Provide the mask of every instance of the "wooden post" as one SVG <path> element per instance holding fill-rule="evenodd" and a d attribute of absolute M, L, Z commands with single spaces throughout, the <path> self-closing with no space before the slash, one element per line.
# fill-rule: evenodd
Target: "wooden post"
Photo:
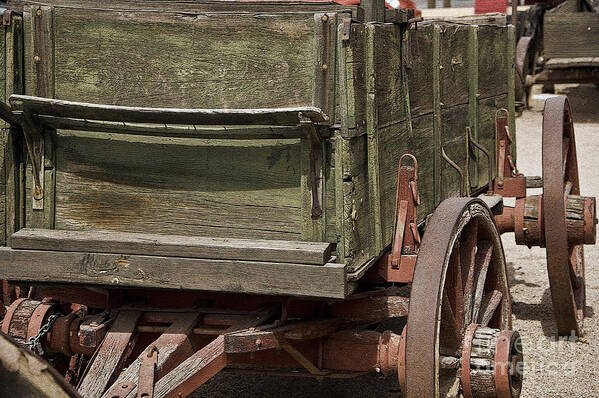
<path fill-rule="evenodd" d="M 427 8 L 436 8 L 436 0 L 427 0 Z"/>
<path fill-rule="evenodd" d="M 435 208 L 441 201 L 441 154 L 442 138 L 441 140 L 442 130 L 441 101 L 440 76 L 440 71 L 441 67 L 440 60 L 440 39 L 441 27 L 438 25 L 434 25 L 432 45 L 433 43 L 433 51 L 432 56 L 433 60 L 432 65 L 433 87 L 433 131 L 434 153 L 433 161 L 434 201 Z"/>
<path fill-rule="evenodd" d="M 468 111 L 468 116 L 469 124 L 474 141 L 478 142 L 478 128 L 479 130 L 478 121 L 479 117 L 478 102 L 479 95 L 478 90 L 478 26 L 476 25 L 469 26 L 468 45 L 468 90 L 469 96 L 468 100 L 469 104 Z M 479 161 L 478 163 L 479 154 L 475 152 L 474 157 L 475 161 L 473 167 L 468 170 L 473 179 L 472 187 L 476 187 L 479 186 Z M 471 183 L 470 179 L 467 183 Z"/>
<path fill-rule="evenodd" d="M 380 179 L 379 162 L 378 121 L 378 113 L 376 93 L 375 54 L 375 42 L 376 26 L 368 24 L 367 29 L 366 58 L 366 75 L 367 81 L 366 85 L 367 93 L 366 98 L 368 158 L 368 173 L 369 187 L 373 212 L 375 252 L 380 253 L 383 249 L 383 237 L 381 213 Z"/>
<path fill-rule="evenodd" d="M 516 152 L 516 144 L 517 138 L 515 120 L 515 57 L 516 35 L 516 31 L 514 26 L 507 26 L 507 41 L 506 58 L 508 90 L 507 101 L 507 107 L 509 114 L 509 127 L 512 139 L 512 153 L 514 163 L 516 163 L 517 157 Z"/>

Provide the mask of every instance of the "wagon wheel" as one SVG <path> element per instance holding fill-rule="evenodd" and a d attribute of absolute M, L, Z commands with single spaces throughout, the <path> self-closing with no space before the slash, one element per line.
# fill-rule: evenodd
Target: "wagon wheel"
<path fill-rule="evenodd" d="M 583 323 L 585 303 L 584 245 L 572 245 L 568 243 L 566 224 L 565 197 L 570 194 L 580 195 L 575 138 L 570 106 L 566 97 L 555 97 L 546 100 L 543 116 L 542 157 L 543 179 L 543 214 L 548 271 L 554 312 L 559 335 L 568 335 L 573 331 L 579 336 L 583 334 Z"/>
<path fill-rule="evenodd" d="M 526 77 L 533 73 L 534 69 L 532 66 L 534 61 L 530 59 L 535 55 L 532 52 L 532 37 L 524 36 L 519 39 L 516 47 L 515 66 L 515 70 L 516 74 L 515 79 L 515 99 L 526 104 L 529 93 L 526 83 Z"/>
<path fill-rule="evenodd" d="M 511 331 L 511 304 L 502 244 L 488 207 L 479 199 L 453 198 L 441 203 L 428 223 L 422 242 L 413 280 L 406 337 L 405 380 L 400 376 L 405 385 L 406 397 L 480 397 L 494 389 L 498 398 L 519 397 L 521 385 L 521 374 L 516 370 L 521 369 L 522 353 L 518 334 Z M 486 358 L 471 359 L 477 356 L 476 343 L 488 339 L 487 351 L 496 353 Z M 473 371 L 475 363 L 481 367 Z"/>

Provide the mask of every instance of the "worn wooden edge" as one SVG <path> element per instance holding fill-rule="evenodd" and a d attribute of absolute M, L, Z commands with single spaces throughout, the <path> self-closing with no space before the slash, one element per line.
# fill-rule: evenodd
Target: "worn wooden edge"
<path fill-rule="evenodd" d="M 516 36 L 516 31 L 515 26 L 509 25 L 507 28 L 506 56 L 508 88 L 507 99 L 507 104 L 509 115 L 509 128 L 511 133 L 512 139 L 511 143 L 513 160 L 516 165 L 517 158 L 517 140 L 515 116 L 515 58 Z"/>
<path fill-rule="evenodd" d="M 47 283 L 165 289 L 243 293 L 337 299 L 342 299 L 353 292 L 354 285 L 346 282 L 345 264 L 329 263 L 322 266 L 300 264 L 187 258 L 78 252 L 68 252 L 33 250 L 22 250 L 3 247 L 0 251 L 0 279 L 42 284 Z"/>
<path fill-rule="evenodd" d="M 300 13 L 329 12 L 346 12 L 351 13 L 352 17 L 358 20 L 363 20 L 363 10 L 355 5 L 343 5 L 331 2 L 299 1 L 265 1 L 235 2 L 224 0 L 220 1 L 216 0 L 183 1 L 153 0 L 144 1 L 141 10 L 139 1 L 131 0 L 120 0 L 116 1 L 96 0 L 82 2 L 78 0 L 9 0 L 6 7 L 13 11 L 21 12 L 26 4 L 41 5 L 48 5 L 56 7 L 111 10 L 126 11 L 141 11 L 179 12 L 184 11 L 202 13 L 226 13 L 253 14 L 262 12 L 275 13 Z"/>
<path fill-rule="evenodd" d="M 249 109 L 190 109 L 168 108 L 153 108 L 107 105 L 87 103 L 21 95 L 10 95 L 9 102 L 15 112 L 30 112 L 35 115 L 41 115 L 72 119 L 84 119 L 119 122 L 142 123 L 216 125 L 299 125 L 305 117 L 314 123 L 323 123 L 329 121 L 328 117 L 321 109 L 314 107 L 271 108 Z"/>
<path fill-rule="evenodd" d="M 186 125 L 177 125 L 142 123 L 129 123 L 109 121 L 99 121 L 49 116 L 37 116 L 44 126 L 57 129 L 124 134 L 151 136 L 185 138 L 220 139 L 279 139 L 302 138 L 304 134 L 302 128 L 298 126 L 261 126 L 257 125 L 243 126 L 228 126 Z"/>
<path fill-rule="evenodd" d="M 373 215 L 374 246 L 376 252 L 381 252 L 383 248 L 383 235 L 381 215 L 381 207 L 379 157 L 379 136 L 378 113 L 376 93 L 375 44 L 377 24 L 367 24 L 367 33 L 365 37 L 366 43 L 366 77 L 367 81 L 366 85 L 367 91 L 366 96 L 367 132 L 368 170 L 368 178 L 370 201 L 372 205 Z"/>
<path fill-rule="evenodd" d="M 437 206 L 441 201 L 441 159 L 442 137 L 442 124 L 441 101 L 441 94 L 440 71 L 441 66 L 440 59 L 440 45 L 441 27 L 435 23 L 433 30 L 433 38 L 432 42 L 433 48 L 432 61 L 433 93 L 433 139 L 434 143 L 433 168 L 433 179 L 434 183 L 433 190 L 434 205 Z"/>
<path fill-rule="evenodd" d="M 469 27 L 468 36 L 468 90 L 469 100 L 468 117 L 473 139 L 478 143 L 479 129 L 479 119 L 478 98 L 480 95 L 478 92 L 479 66 L 478 59 L 479 55 L 478 46 L 478 25 L 473 25 Z M 479 173 L 478 154 L 474 153 L 474 166 L 470 171 L 467 167 L 468 172 L 472 171 L 472 176 L 474 184 L 469 180 L 470 187 L 475 187 L 479 185 Z M 468 146 L 467 153 L 469 154 L 470 149 Z M 471 158 L 468 154 L 467 161 Z"/>
<path fill-rule="evenodd" d="M 65 382 L 63 377 L 51 366 L 43 359 L 20 346 L 12 339 L 0 331 L 0 371 L 3 375 L 4 384 L 0 385 L 0 395 L 5 396 L 23 397 L 28 396 L 55 398 L 82 398 L 71 385 Z"/>
<path fill-rule="evenodd" d="M 235 260 L 288 262 L 292 263 L 322 265 L 331 259 L 332 247 L 331 243 L 273 240 L 263 240 L 203 237 L 99 231 L 74 231 L 25 228 L 11 235 L 11 248 L 16 249 L 23 249 L 61 251 L 75 251 L 99 253 L 133 254 Z"/>

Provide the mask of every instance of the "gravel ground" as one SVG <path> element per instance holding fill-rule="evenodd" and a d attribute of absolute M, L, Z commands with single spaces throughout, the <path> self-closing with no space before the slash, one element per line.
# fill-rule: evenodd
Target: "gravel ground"
<path fill-rule="evenodd" d="M 525 354 L 525 375 L 522 397 L 599 397 L 599 365 L 597 361 L 599 354 L 599 318 L 595 313 L 594 307 L 599 309 L 599 265 L 599 246 L 586 246 L 587 318 L 585 322 L 585 337 L 576 342 L 559 340 L 556 335 L 552 312 L 544 249 L 536 248 L 530 249 L 515 245 L 513 234 L 505 234 L 503 239 L 511 282 L 514 319 L 514 328 L 519 330 L 523 338 Z M 232 375 L 224 373 L 217 376 L 195 393 L 196 397 L 278 397 L 283 396 L 298 397 L 401 397 L 396 380 L 393 376 L 386 379 L 374 375 L 352 380 L 327 380 L 323 382 L 294 378 L 253 377 Z M 582 195 L 599 196 L 599 169 L 596 164 L 599 147 L 599 113 L 596 105 L 599 101 L 599 91 L 591 86 L 563 88 L 560 92 L 568 95 L 573 106 Z M 518 168 L 527 175 L 541 175 L 541 140 L 542 106 L 539 101 L 535 101 L 533 109 L 525 112 L 517 121 Z"/>

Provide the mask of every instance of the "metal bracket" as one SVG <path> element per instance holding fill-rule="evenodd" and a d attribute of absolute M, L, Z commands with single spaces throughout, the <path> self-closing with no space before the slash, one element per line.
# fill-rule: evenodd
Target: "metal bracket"
<path fill-rule="evenodd" d="M 29 112 L 24 112 L 22 129 L 25 140 L 28 153 L 32 166 L 32 172 L 34 185 L 32 203 L 32 208 L 36 210 L 40 210 L 44 208 L 44 204 L 43 200 L 44 196 L 44 166 L 45 158 L 44 139 L 41 128 L 34 122 L 33 117 Z"/>
<path fill-rule="evenodd" d="M 488 189 L 489 193 L 493 193 L 493 169 L 491 157 L 489 151 L 485 147 L 478 143 L 473 139 L 470 127 L 468 126 L 466 129 L 466 136 L 468 144 L 468 149 L 470 152 L 470 145 L 481 151 L 487 157 L 488 163 Z M 471 159 L 468 155 L 466 159 Z"/>
<path fill-rule="evenodd" d="M 498 109 L 495 116 L 496 138 L 497 161 L 496 168 L 497 172 L 493 187 L 494 192 L 504 197 L 512 197 L 521 198 L 526 196 L 526 178 L 518 172 L 513 161 L 511 144 L 512 138 L 509 126 L 509 112 L 504 108 Z"/>
<path fill-rule="evenodd" d="M 131 391 L 136 387 L 135 383 L 131 382 L 122 382 L 124 383 L 120 383 L 113 388 L 108 395 L 109 397 L 114 398 L 124 398 L 128 396 Z"/>
<path fill-rule="evenodd" d="M 463 170 L 453 161 L 449 158 L 445 151 L 443 146 L 441 146 L 441 154 L 443 158 L 446 162 L 450 164 L 450 166 L 456 170 L 460 177 L 460 197 L 461 197 L 465 196 L 465 188 L 467 192 L 468 191 L 469 191 L 469 187 L 465 187 L 465 178 Z M 469 192 L 468 193 L 466 196 L 469 196 Z"/>
<path fill-rule="evenodd" d="M 405 154 L 400 157 L 399 164 L 397 186 L 394 231 L 391 252 L 380 259 L 378 263 L 378 275 L 388 282 L 411 282 L 420 243 L 420 234 L 417 227 L 417 215 L 416 208 L 420 203 L 418 188 L 418 165 L 416 157 L 410 154 Z M 413 166 L 404 165 L 404 159 L 412 159 Z"/>
<path fill-rule="evenodd" d="M 143 357 L 139 370 L 138 389 L 137 397 L 152 398 L 154 390 L 155 373 L 157 361 L 158 349 L 153 345 Z"/>

